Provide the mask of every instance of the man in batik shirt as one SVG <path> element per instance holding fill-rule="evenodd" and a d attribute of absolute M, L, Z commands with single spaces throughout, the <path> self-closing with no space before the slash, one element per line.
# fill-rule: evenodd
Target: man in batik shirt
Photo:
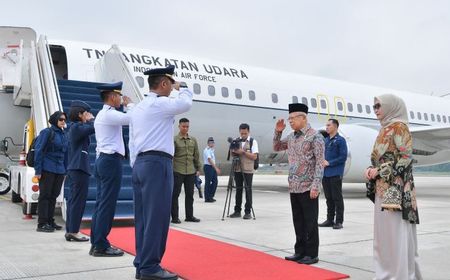
<path fill-rule="evenodd" d="M 295 252 L 292 256 L 285 257 L 286 260 L 295 261 L 302 264 L 313 264 L 318 262 L 318 248 L 319 244 L 318 221 L 318 199 L 320 187 L 322 182 L 323 172 L 322 162 L 324 161 L 324 141 L 323 136 L 309 125 L 307 119 L 308 109 L 307 105 L 300 103 L 289 104 L 289 116 L 288 120 L 291 127 L 294 131 L 288 135 L 285 139 L 281 140 L 282 133 L 286 126 L 283 119 L 277 121 L 275 129 L 275 133 L 273 141 L 274 151 L 288 150 L 289 172 L 289 188 L 294 227 L 296 235 Z"/>

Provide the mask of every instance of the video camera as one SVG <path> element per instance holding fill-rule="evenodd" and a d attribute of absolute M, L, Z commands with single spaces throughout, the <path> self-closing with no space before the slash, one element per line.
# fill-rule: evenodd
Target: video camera
<path fill-rule="evenodd" d="M 241 145 L 240 144 L 242 143 L 242 139 L 240 138 L 232 139 L 234 138 L 228 137 L 227 141 L 230 143 L 229 150 L 235 150 L 240 149 Z"/>

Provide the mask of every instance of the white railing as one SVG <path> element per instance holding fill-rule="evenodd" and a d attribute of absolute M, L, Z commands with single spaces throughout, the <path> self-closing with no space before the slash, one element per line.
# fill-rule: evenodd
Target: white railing
<path fill-rule="evenodd" d="M 132 101 L 136 103 L 142 100 L 144 97 L 140 91 L 136 81 L 131 73 L 132 73 L 128 65 L 124 59 L 121 51 L 117 45 L 113 45 L 96 64 L 94 66 L 97 81 L 102 82 L 108 83 L 121 81 L 123 82 L 122 93 L 126 96 L 130 97 Z"/>
<path fill-rule="evenodd" d="M 53 66 L 50 50 L 45 36 L 41 35 L 38 42 L 37 46 L 37 50 L 38 64 L 40 68 L 41 72 L 41 79 L 45 88 L 43 92 L 47 102 L 47 109 L 50 115 L 57 110 L 62 111 L 62 106 L 59 93 L 56 77 Z"/>
<path fill-rule="evenodd" d="M 31 49 L 29 59 L 29 65 L 30 63 L 29 72 L 30 82 L 32 95 L 31 102 L 31 115 L 33 119 L 35 128 L 35 135 L 37 135 L 40 131 L 48 126 L 47 119 L 49 115 L 47 108 L 46 100 L 43 93 L 44 91 L 43 85 L 41 81 L 41 74 L 39 65 L 37 57 L 36 46 L 33 40 L 31 43 Z"/>

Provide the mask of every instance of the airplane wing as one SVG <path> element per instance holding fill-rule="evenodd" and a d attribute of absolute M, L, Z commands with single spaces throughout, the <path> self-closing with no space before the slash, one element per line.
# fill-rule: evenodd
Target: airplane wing
<path fill-rule="evenodd" d="M 431 165 L 443 163 L 450 162 L 450 127 L 443 127 L 429 126 L 427 127 L 410 127 L 410 130 L 413 137 L 413 152 L 414 158 L 417 162 L 416 161 L 416 166 Z"/>

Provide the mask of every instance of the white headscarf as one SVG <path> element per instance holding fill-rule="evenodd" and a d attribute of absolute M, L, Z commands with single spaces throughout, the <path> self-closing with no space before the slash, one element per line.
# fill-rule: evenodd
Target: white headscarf
<path fill-rule="evenodd" d="M 388 126 L 396 122 L 400 122 L 408 124 L 408 117 L 406 105 L 402 99 L 392 94 L 384 94 L 375 98 L 375 104 L 378 100 L 381 105 L 381 109 L 384 115 L 380 122 L 383 128 L 384 127 Z"/>

